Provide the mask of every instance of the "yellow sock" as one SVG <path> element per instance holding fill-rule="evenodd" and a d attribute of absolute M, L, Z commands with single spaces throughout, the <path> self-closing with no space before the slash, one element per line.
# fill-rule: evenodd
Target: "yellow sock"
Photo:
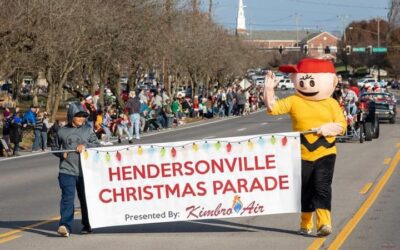
<path fill-rule="evenodd" d="M 331 215 L 329 210 L 325 209 L 316 209 L 317 223 L 317 229 L 319 229 L 324 225 L 332 226 L 331 225 Z"/>
<path fill-rule="evenodd" d="M 308 229 L 312 230 L 313 226 L 313 213 L 311 212 L 302 212 L 301 215 L 301 221 L 300 228 L 304 229 Z"/>

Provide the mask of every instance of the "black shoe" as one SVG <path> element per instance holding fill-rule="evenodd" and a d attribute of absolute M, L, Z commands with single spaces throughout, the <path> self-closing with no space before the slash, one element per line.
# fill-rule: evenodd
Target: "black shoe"
<path fill-rule="evenodd" d="M 119 137 L 118 139 L 118 143 L 121 143 L 121 139 Z"/>
<path fill-rule="evenodd" d="M 129 144 L 132 144 L 133 142 L 133 140 L 129 140 Z"/>
<path fill-rule="evenodd" d="M 89 234 L 93 232 L 94 231 L 90 228 L 92 227 L 88 227 L 84 226 L 81 231 L 81 234 Z"/>

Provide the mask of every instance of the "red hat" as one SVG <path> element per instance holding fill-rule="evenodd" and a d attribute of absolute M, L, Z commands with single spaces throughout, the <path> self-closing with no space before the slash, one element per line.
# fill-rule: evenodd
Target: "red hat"
<path fill-rule="evenodd" d="M 279 67 L 279 71 L 286 73 L 336 73 L 333 63 L 329 60 L 321 59 L 310 58 L 306 58 L 301 60 L 300 61 L 297 65 L 283 65 Z"/>

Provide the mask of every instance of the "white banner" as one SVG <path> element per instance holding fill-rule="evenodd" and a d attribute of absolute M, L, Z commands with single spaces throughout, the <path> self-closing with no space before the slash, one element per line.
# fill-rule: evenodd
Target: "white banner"
<path fill-rule="evenodd" d="M 177 221 L 252 216 L 283 213 L 300 213 L 301 178 L 300 133 L 286 133 L 281 134 L 259 135 L 225 138 L 191 142 L 185 141 L 180 142 L 87 149 L 81 156 L 90 224 L 94 228 L 123 225 Z"/>

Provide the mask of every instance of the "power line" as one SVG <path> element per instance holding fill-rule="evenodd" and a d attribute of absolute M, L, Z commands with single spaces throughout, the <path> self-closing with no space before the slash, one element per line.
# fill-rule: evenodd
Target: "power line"
<path fill-rule="evenodd" d="M 289 1 L 301 3 L 317 5 L 331 6 L 336 7 L 344 7 L 362 9 L 382 9 L 386 10 L 390 9 L 388 7 L 374 6 L 357 5 L 341 4 L 332 3 L 320 2 L 308 0 L 289 0 Z"/>

